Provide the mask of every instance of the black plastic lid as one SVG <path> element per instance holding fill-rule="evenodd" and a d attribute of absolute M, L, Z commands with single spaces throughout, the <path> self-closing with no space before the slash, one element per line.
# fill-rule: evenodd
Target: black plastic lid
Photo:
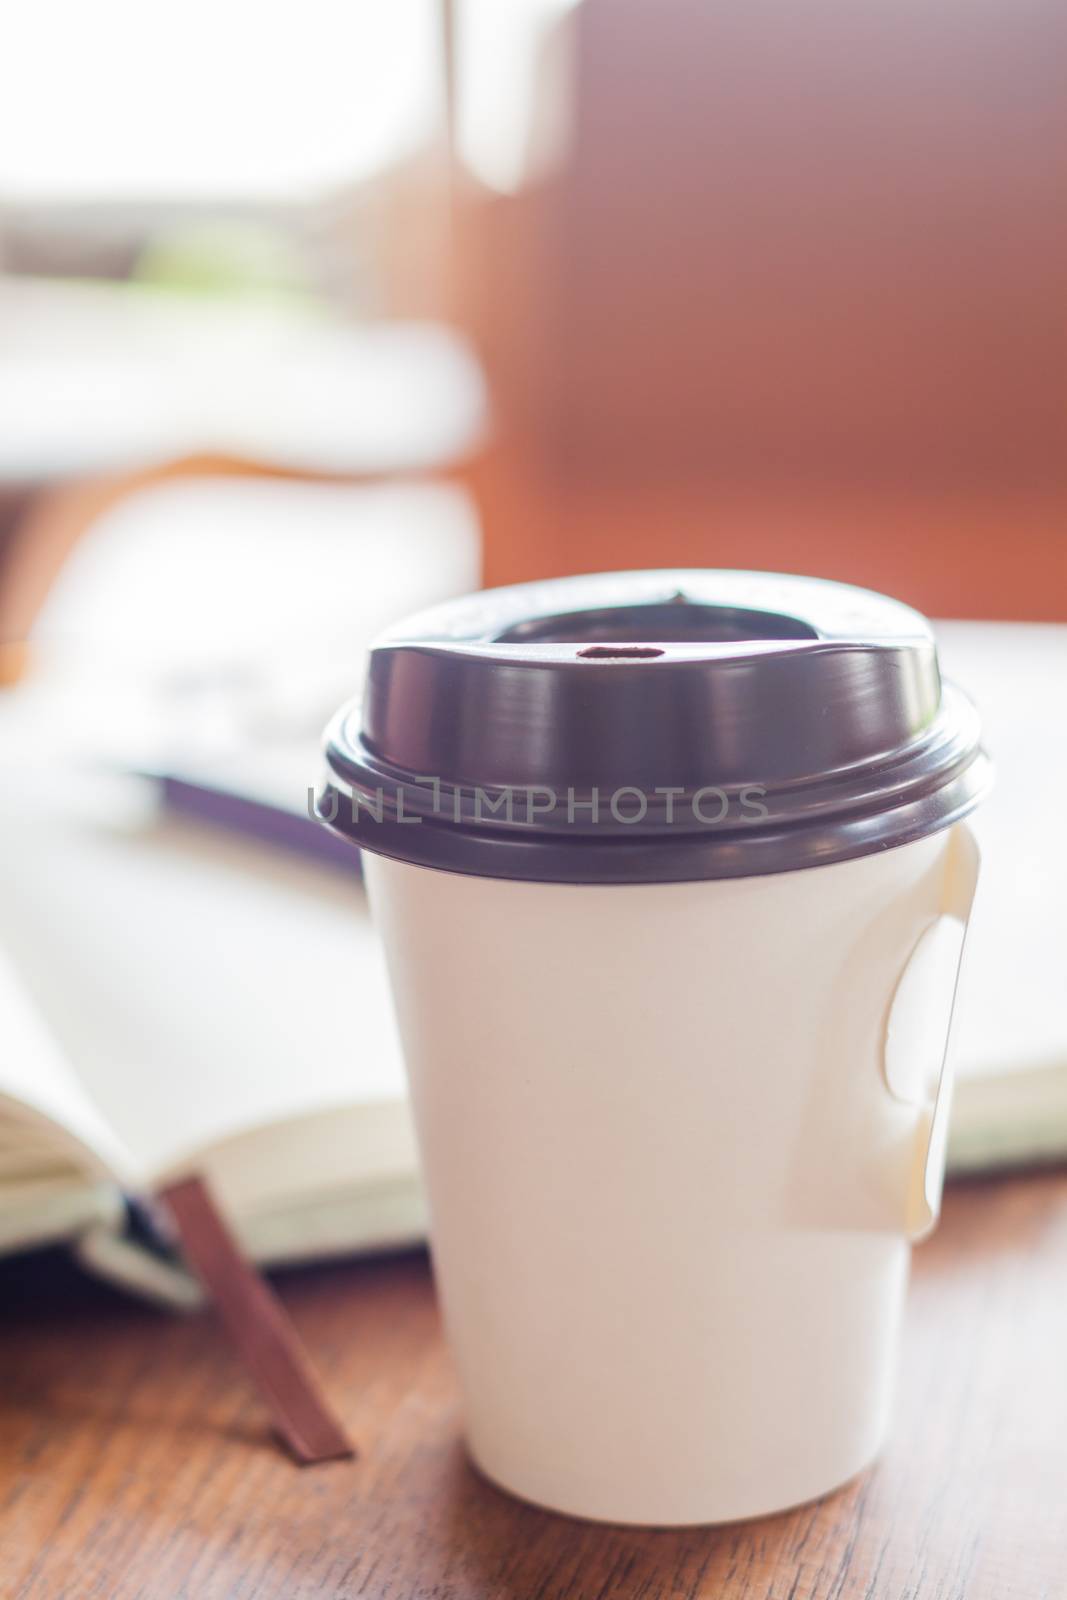
<path fill-rule="evenodd" d="M 950 825 L 973 809 L 991 781 L 974 708 L 956 688 L 941 681 L 931 628 L 918 612 L 874 592 L 809 578 L 726 571 L 609 573 L 491 590 L 423 613 L 390 630 L 371 651 L 363 704 L 342 709 L 327 733 L 328 778 L 317 801 L 321 818 L 365 849 L 426 866 L 482 876 L 575 883 L 659 882 L 766 874 L 848 859 L 908 842 Z"/>

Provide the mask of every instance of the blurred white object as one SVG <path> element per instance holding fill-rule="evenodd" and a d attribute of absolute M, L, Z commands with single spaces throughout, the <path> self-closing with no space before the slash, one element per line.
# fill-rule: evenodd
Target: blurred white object
<path fill-rule="evenodd" d="M 286 744 L 295 743 L 306 768 L 321 727 L 340 699 L 358 689 L 366 647 L 381 628 L 411 610 L 478 587 L 481 549 L 477 520 L 468 497 L 456 487 L 429 483 L 361 487 L 252 478 L 177 479 L 130 495 L 100 518 L 80 540 L 54 586 L 33 630 L 35 654 L 70 698 L 71 737 L 82 749 L 133 765 L 194 753 L 237 755 L 272 771 L 287 770 Z"/>
<path fill-rule="evenodd" d="M 1067 793 L 1067 625 L 952 622 L 936 624 L 943 672 L 970 693 L 982 716 L 984 742 L 996 765 L 996 786 L 972 823 L 983 853 L 982 873 L 967 943 L 957 1024 L 957 1083 L 949 1149 L 950 1164 L 957 1169 L 1008 1165 L 1067 1155 L 1067 829 L 1064 825 L 1064 798 Z"/>
<path fill-rule="evenodd" d="M 429 484 L 359 487 L 247 477 L 178 478 L 131 494 L 99 518 L 78 543 L 57 580 L 33 630 L 35 645 L 147 672 L 205 674 L 230 670 L 292 650 L 351 657 L 366 646 L 371 636 L 410 607 L 478 585 L 478 527 L 468 498 L 456 487 Z"/>
<path fill-rule="evenodd" d="M 569 134 L 573 93 L 570 70 L 570 50 L 564 20 L 578 0 L 458 0 L 456 36 L 456 146 L 461 160 L 479 181 L 500 193 L 515 193 L 526 183 L 544 177 L 564 157 Z"/>
<path fill-rule="evenodd" d="M 0 196 L 85 202 L 127 196 L 279 198 L 369 176 L 406 157 L 433 133 L 439 102 L 438 22 L 434 0 L 391 0 L 388 5 L 353 5 L 347 0 L 305 0 L 297 27 L 292 9 L 280 0 L 190 0 L 168 17 L 164 35 L 138 0 L 100 0 L 89 10 L 58 0 L 42 0 L 5 17 L 5 88 L 0 104 Z"/>
<path fill-rule="evenodd" d="M 432 469 L 472 449 L 485 425 L 486 393 L 480 369 L 462 338 L 431 322 L 356 325 L 301 307 L 183 294 L 136 286 L 0 279 L 0 478 L 16 479 L 107 471 L 206 451 L 312 472 L 371 473 Z"/>

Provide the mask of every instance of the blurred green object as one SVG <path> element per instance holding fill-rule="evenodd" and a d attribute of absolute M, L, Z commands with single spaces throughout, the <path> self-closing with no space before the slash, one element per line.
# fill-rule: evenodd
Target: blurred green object
<path fill-rule="evenodd" d="M 313 298 L 313 289 L 300 250 L 284 231 L 261 222 L 221 220 L 189 224 L 159 233 L 142 251 L 132 275 L 133 281 L 146 286 L 196 294 L 294 298 Z"/>

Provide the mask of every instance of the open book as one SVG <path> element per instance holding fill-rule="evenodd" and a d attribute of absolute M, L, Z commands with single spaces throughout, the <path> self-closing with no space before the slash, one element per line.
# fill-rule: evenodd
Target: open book
<path fill-rule="evenodd" d="M 410 1243 L 423 1237 L 424 1220 L 399 1052 L 381 957 L 368 920 L 354 850 L 349 874 L 143 811 L 135 800 L 120 825 L 112 797 L 108 823 L 84 816 L 21 818 L 17 850 L 9 833 L 0 860 L 0 1251 L 69 1238 L 86 1264 L 140 1292 L 170 1301 L 194 1303 L 199 1294 L 192 1276 L 130 1224 L 128 1197 L 146 1197 L 185 1173 L 203 1174 L 247 1253 L 263 1265 Z"/>
<path fill-rule="evenodd" d="M 975 1171 L 1067 1158 L 1067 828 L 1063 818 L 1067 787 L 1067 625 L 953 622 L 936 625 L 943 671 L 969 692 L 981 713 L 984 740 L 997 768 L 994 790 L 972 821 L 984 857 L 963 967 L 954 1050 L 957 1072 L 948 1155 L 950 1171 Z"/>
<path fill-rule="evenodd" d="M 33 627 L 34 670 L 0 704 L 0 1252 L 68 1238 L 91 1267 L 165 1300 L 193 1300 L 197 1287 L 151 1224 L 166 1211 L 135 1204 L 188 1173 L 204 1176 L 240 1243 L 261 1264 L 409 1243 L 423 1236 L 423 1213 L 390 999 L 360 885 L 358 854 L 339 845 L 332 867 L 159 810 L 157 787 L 127 774 L 206 747 L 216 784 L 236 768 L 264 819 L 280 793 L 307 835 L 329 839 L 299 812 L 317 765 L 318 731 L 342 694 L 354 688 L 368 641 L 393 617 L 476 586 L 479 567 L 478 524 L 468 500 L 454 486 L 427 482 L 356 485 L 190 477 L 129 494 L 83 534 Z"/>
<path fill-rule="evenodd" d="M 128 784 L 84 805 L 68 792 L 57 811 L 46 798 L 0 815 L 0 1251 L 69 1238 L 87 1264 L 143 1293 L 180 1303 L 198 1296 L 192 1277 L 130 1225 L 128 1197 L 149 1195 L 184 1172 L 204 1174 L 246 1250 L 263 1265 L 405 1244 L 422 1238 L 424 1217 L 391 1005 L 353 854 L 351 872 L 287 855 L 261 843 L 144 808 L 145 788 Z M 1062 705 L 1067 692 L 1067 628 L 952 623 L 940 630 L 945 665 L 978 699 L 998 768 L 998 787 L 974 822 L 985 856 L 965 962 L 955 1047 L 957 1081 L 949 1150 L 949 1170 L 974 1170 L 1067 1156 L 1067 838 L 1059 813 L 1067 781 Z"/>

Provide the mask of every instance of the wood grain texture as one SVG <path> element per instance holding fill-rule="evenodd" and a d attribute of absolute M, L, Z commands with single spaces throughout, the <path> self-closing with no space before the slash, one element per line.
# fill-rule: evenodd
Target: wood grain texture
<path fill-rule="evenodd" d="M 422 1600 L 696 1600 L 1063 1600 L 1067 1576 L 1067 1172 L 955 1187 L 948 1195 L 941 1229 L 916 1255 L 895 1435 L 880 1465 L 825 1502 L 782 1516 L 719 1529 L 655 1532 L 580 1524 L 521 1506 L 474 1475 L 461 1452 L 459 1408 L 425 1261 L 421 1255 L 293 1273 L 280 1279 L 282 1294 L 360 1448 L 360 1459 L 300 1472 L 282 1455 L 210 1315 L 180 1321 L 122 1301 L 53 1260 L 9 1265 L 0 1274 L 0 1595 L 9 1600 L 294 1600 L 314 1596 Z"/>

